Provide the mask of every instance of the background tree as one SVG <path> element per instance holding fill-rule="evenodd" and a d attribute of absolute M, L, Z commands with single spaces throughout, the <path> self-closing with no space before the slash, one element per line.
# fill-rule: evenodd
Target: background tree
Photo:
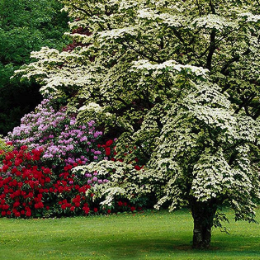
<path fill-rule="evenodd" d="M 83 122 L 93 118 L 110 134 L 118 135 L 117 150 L 119 158 L 127 151 L 124 162 L 103 161 L 78 168 L 83 171 L 98 171 L 100 175 L 110 173 L 112 181 L 94 188 L 96 196 L 107 195 L 105 203 L 109 204 L 117 194 L 122 194 L 131 198 L 146 194 L 156 194 L 158 208 L 165 204 L 172 210 L 184 206 L 190 207 L 194 221 L 193 248 L 207 248 L 210 244 L 212 225 L 220 226 L 225 217 L 221 212 L 222 206 L 229 206 L 234 209 L 236 220 L 254 221 L 255 199 L 259 198 L 259 175 L 258 171 L 259 155 L 259 79 L 258 72 L 260 68 L 259 49 L 259 29 L 260 21 L 258 1 L 166 1 L 162 0 L 84 1 L 63 1 L 65 9 L 76 20 L 70 24 L 72 31 L 71 36 L 77 44 L 65 52 L 44 48 L 39 52 L 33 53 L 32 57 L 39 60 L 16 73 L 26 73 L 26 78 L 36 78 L 44 84 L 40 91 L 45 95 L 52 95 L 58 100 L 67 100 L 70 111 L 78 114 L 78 121 Z M 136 156 L 145 166 L 141 169 L 135 169 L 131 163 Z"/>
<path fill-rule="evenodd" d="M 31 61 L 30 56 L 30 52 L 34 50 L 38 50 L 43 46 L 53 47 L 61 50 L 68 40 L 62 39 L 63 32 L 68 29 L 67 23 L 68 19 L 66 12 L 59 12 L 63 5 L 55 0 L 48 1 L 44 0 L 36 1 L 23 0 L 19 1 L 13 0 L 0 0 L 0 90 L 0 133 L 5 134 L 14 127 L 18 125 L 21 117 L 30 111 L 39 103 L 42 98 L 39 92 L 39 84 L 26 82 L 21 83 L 17 80 L 10 81 L 10 77 L 13 75 L 14 71 L 24 64 L 28 64 Z"/>

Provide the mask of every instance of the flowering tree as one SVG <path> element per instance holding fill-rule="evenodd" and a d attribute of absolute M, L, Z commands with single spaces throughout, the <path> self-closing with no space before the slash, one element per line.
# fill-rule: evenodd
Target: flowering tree
<path fill-rule="evenodd" d="M 260 107 L 259 106 L 259 77 L 257 72 L 260 68 L 259 37 L 260 15 L 258 15 L 260 6 L 258 1 L 212 0 L 207 1 L 123 0 L 100 1 L 63 0 L 66 9 L 75 20 L 70 24 L 72 31 L 70 35 L 74 40 L 74 45 L 63 52 L 46 48 L 31 55 L 38 60 L 16 73 L 25 73 L 24 77 L 35 77 L 44 84 L 40 91 L 47 96 L 51 93 L 58 101 L 61 97 L 68 100 L 69 111 L 78 113 L 78 120 L 82 122 L 93 119 L 105 128 L 107 132 L 112 131 L 118 135 L 117 150 L 118 159 L 124 153 L 126 144 L 128 152 L 123 162 L 101 161 L 77 168 L 84 173 L 98 170 L 100 175 L 109 173 L 112 181 L 95 187 L 95 194 L 107 195 L 105 203 L 109 204 L 118 193 L 130 198 L 151 193 L 157 196 L 157 209 L 167 202 L 170 210 L 184 206 L 190 206 L 194 222 L 193 248 L 207 248 L 210 244 L 212 226 L 221 226 L 220 221 L 226 218 L 218 212 L 223 205 L 234 208 L 236 220 L 254 221 L 255 198 L 259 198 L 258 148 Z M 136 169 L 132 163 L 137 154 L 144 167 Z"/>

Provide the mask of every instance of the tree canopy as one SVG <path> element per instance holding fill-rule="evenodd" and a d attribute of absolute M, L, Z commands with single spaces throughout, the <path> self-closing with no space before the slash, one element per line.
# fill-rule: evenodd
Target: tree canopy
<path fill-rule="evenodd" d="M 19 124 L 20 119 L 25 113 L 29 112 L 39 103 L 42 98 L 39 92 L 39 84 L 25 82 L 21 83 L 17 80 L 10 81 L 10 77 L 13 76 L 14 71 L 24 64 L 28 64 L 31 61 L 30 56 L 30 52 L 34 50 L 39 50 L 43 46 L 47 46 L 61 50 L 64 45 L 69 42 L 68 39 L 63 39 L 62 37 L 65 31 L 68 30 L 67 21 L 68 23 L 68 17 L 66 12 L 59 12 L 63 5 L 56 0 L 49 1 L 45 0 L 36 1 L 24 0 L 17 1 L 15 0 L 0 0 L 0 91 L 0 133 L 5 134 L 15 126 Z"/>
<path fill-rule="evenodd" d="M 205 1 L 157 0 L 65 1 L 65 9 L 75 20 L 70 23 L 71 31 L 70 35 L 76 43 L 72 49 L 61 52 L 55 49 L 45 48 L 31 54 L 36 61 L 16 72 L 28 78 L 35 78 L 43 84 L 41 91 L 44 96 L 52 95 L 58 100 L 67 100 L 70 112 L 78 114 L 78 122 L 85 122 L 92 118 L 111 135 L 118 137 L 117 150 L 119 158 L 129 150 L 123 162 L 104 161 L 77 168 L 83 172 L 97 171 L 101 174 L 110 174 L 112 181 L 94 188 L 96 196 L 106 195 L 105 203 L 109 204 L 115 195 L 120 194 L 130 197 L 151 193 L 157 196 L 157 209 L 166 203 L 170 210 L 187 205 L 191 208 L 194 221 L 193 247 L 198 248 L 209 247 L 212 225 L 220 226 L 223 215 L 218 211 L 226 205 L 234 209 L 236 220 L 254 221 L 254 210 L 259 193 L 259 117 L 260 113 L 259 98 L 259 78 L 260 60 L 259 47 L 260 5 L 258 1 L 209 0 Z M 143 169 L 135 169 L 131 163 L 137 155 L 143 163 Z"/>

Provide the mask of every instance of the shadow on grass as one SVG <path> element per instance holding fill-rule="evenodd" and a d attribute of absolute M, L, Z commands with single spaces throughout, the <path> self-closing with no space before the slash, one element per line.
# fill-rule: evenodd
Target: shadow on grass
<path fill-rule="evenodd" d="M 218 257 L 231 259 L 230 256 L 234 257 L 233 259 L 248 259 L 248 257 L 253 257 L 249 259 L 260 259 L 260 253 L 259 240 L 252 243 L 251 238 L 232 237 L 227 240 L 227 234 L 222 236 L 218 236 L 218 241 L 213 240 L 212 245 L 209 250 L 196 250 L 192 249 L 192 243 L 188 237 L 187 240 L 179 239 L 181 240 L 175 239 L 138 239 L 111 241 L 105 241 L 101 243 L 97 243 L 95 248 L 91 248 L 101 255 L 105 254 L 112 259 L 120 259 L 129 258 L 134 259 L 145 258 L 145 256 L 162 257 L 172 255 L 183 257 L 196 257 L 193 259 L 200 259 L 204 256 L 210 258 L 214 256 L 214 259 L 220 259 Z M 89 246 L 85 243 L 86 248 Z"/>
<path fill-rule="evenodd" d="M 192 244 L 190 237 L 179 239 L 179 240 L 174 238 L 170 239 L 142 239 L 128 240 L 118 241 L 116 244 L 107 242 L 102 245 L 103 248 L 106 248 L 106 253 L 110 255 L 111 259 L 128 258 L 133 258 L 148 255 L 146 254 L 159 255 L 167 255 L 172 254 L 187 255 L 197 255 L 201 257 L 204 254 L 210 256 L 216 256 L 229 257 L 231 254 L 233 257 L 237 256 L 237 259 L 241 259 L 245 257 L 259 257 L 256 259 L 260 259 L 260 236 L 256 239 L 251 237 L 246 237 L 227 235 L 220 235 L 212 238 L 213 240 L 210 249 L 206 250 L 196 250 L 192 249 Z"/>

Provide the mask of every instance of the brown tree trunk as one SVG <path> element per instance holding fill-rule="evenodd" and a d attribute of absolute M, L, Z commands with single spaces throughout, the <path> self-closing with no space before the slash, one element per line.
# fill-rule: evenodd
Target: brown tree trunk
<path fill-rule="evenodd" d="M 193 241 L 193 248 L 198 249 L 208 249 L 210 245 L 211 239 L 211 231 L 213 224 L 213 220 L 216 212 L 216 208 L 215 206 L 210 204 L 211 203 L 206 203 L 196 202 L 195 199 L 191 205 L 192 215 L 194 220 Z"/>

